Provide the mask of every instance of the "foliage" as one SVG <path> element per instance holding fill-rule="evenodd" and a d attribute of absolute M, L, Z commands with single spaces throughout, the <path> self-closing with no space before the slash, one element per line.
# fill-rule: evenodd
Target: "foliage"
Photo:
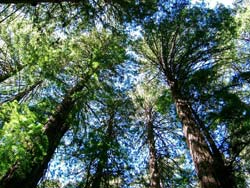
<path fill-rule="evenodd" d="M 60 182 L 57 180 L 45 180 L 47 181 L 43 181 L 38 187 L 39 188 L 61 188 L 62 187 Z"/>
<path fill-rule="evenodd" d="M 175 94 L 186 102 L 193 111 L 191 115 L 209 144 L 213 140 L 226 165 L 234 174 L 237 187 L 247 187 L 249 180 L 250 159 L 249 152 L 249 132 L 250 128 L 249 119 L 250 110 L 249 93 L 250 74 L 249 59 L 249 1 L 235 2 L 235 10 L 219 5 L 213 9 L 206 7 L 204 3 L 193 4 L 187 0 L 159 0 L 147 1 L 107 0 L 93 1 L 88 0 L 77 3 L 68 2 L 54 3 L 20 4 L 0 5 L 0 180 L 11 174 L 12 170 L 18 170 L 15 175 L 27 180 L 33 177 L 25 177 L 33 165 L 43 160 L 48 153 L 48 139 L 44 133 L 48 121 L 52 121 L 64 98 L 72 101 L 73 107 L 69 110 L 67 106 L 61 106 L 65 111 L 70 111 L 63 119 L 64 124 L 59 124 L 57 131 L 61 131 L 66 123 L 68 128 L 56 150 L 43 180 L 37 187 L 62 187 L 60 180 L 69 184 L 64 187 L 91 187 L 100 180 L 99 187 L 149 187 L 149 160 L 146 122 L 147 122 L 146 110 L 151 109 L 154 129 L 156 156 L 160 171 L 161 185 L 167 187 L 193 187 L 197 185 L 193 164 L 183 137 L 181 121 L 177 116 Z M 72 88 L 81 82 L 82 89 L 76 92 Z M 139 32 L 137 39 L 133 39 L 133 32 Z M 208 144 L 211 151 L 213 146 Z"/>
<path fill-rule="evenodd" d="M 29 110 L 29 107 L 26 105 L 20 105 L 16 101 L 4 104 L 1 108 L 1 118 L 6 120 L 3 125 L 0 131 L 1 138 L 0 147 L 1 164 L 1 168 L 0 177 L 4 176 L 7 171 L 15 164 L 19 167 L 18 171 L 18 175 L 21 176 L 25 174 L 25 172 L 30 170 L 30 161 L 36 162 L 37 161 L 42 160 L 44 155 L 46 154 L 47 140 L 46 136 L 43 135 L 43 125 L 37 121 L 36 114 Z"/>
<path fill-rule="evenodd" d="M 162 185 L 168 187 L 175 187 L 173 186 L 184 187 L 193 186 L 195 181 L 192 177 L 192 168 L 188 167 L 188 161 L 190 157 L 189 155 L 185 155 L 184 152 L 186 150 L 181 133 L 181 128 L 179 122 L 175 120 L 176 116 L 175 110 L 173 108 L 173 102 L 169 92 L 164 85 L 157 80 L 153 80 L 148 77 L 144 77 L 143 73 L 138 77 L 142 80 L 135 83 L 135 89 L 129 93 L 133 101 L 135 108 L 135 114 L 132 116 L 134 120 L 131 128 L 133 132 L 131 136 L 133 140 L 136 156 L 143 156 L 143 160 L 140 161 L 140 165 L 139 174 L 136 174 L 136 179 L 134 179 L 133 184 L 149 186 L 150 177 L 149 176 L 149 145 L 153 143 L 149 143 L 148 130 L 147 124 L 150 120 L 153 124 L 153 132 L 155 144 L 157 162 L 158 166 L 160 180 Z M 178 148 L 178 150 L 174 150 L 171 148 Z M 135 160 L 139 160 L 136 157 Z"/>

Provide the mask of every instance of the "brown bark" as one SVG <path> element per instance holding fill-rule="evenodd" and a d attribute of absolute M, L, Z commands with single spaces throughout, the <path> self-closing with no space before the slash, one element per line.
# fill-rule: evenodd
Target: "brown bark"
<path fill-rule="evenodd" d="M 155 140 L 154 129 L 152 113 L 152 108 L 145 109 L 146 111 L 147 123 L 146 121 L 147 127 L 147 140 L 149 147 L 149 163 L 150 181 L 150 188 L 160 188 L 160 181 L 158 165 L 157 160 L 155 144 Z"/>
<path fill-rule="evenodd" d="M 221 187 L 220 183 L 216 177 L 215 175 L 215 171 L 213 167 L 213 158 L 212 158 L 210 150 L 206 142 L 204 137 L 201 133 L 199 128 L 196 124 L 188 105 L 187 105 L 185 101 L 180 99 L 175 99 L 176 107 L 178 115 L 183 125 L 183 131 L 194 163 L 201 185 L 202 188 L 219 188 Z"/>
<path fill-rule="evenodd" d="M 195 119 L 201 130 L 203 134 L 212 153 L 212 154 L 214 161 L 214 167 L 217 173 L 218 174 L 216 174 L 219 180 L 222 181 L 222 187 L 236 187 L 233 173 L 232 166 L 226 164 L 224 160 L 223 155 L 218 148 L 215 143 L 209 131 L 199 117 L 197 113 L 193 110 L 191 106 L 189 104 L 190 109 L 191 109 Z M 223 181 L 226 180 L 228 181 Z"/>
<path fill-rule="evenodd" d="M 233 179 L 230 170 L 225 164 L 225 162 L 223 158 L 223 154 L 219 151 L 210 134 L 205 128 L 194 112 L 190 104 L 182 94 L 183 84 L 187 74 L 188 74 L 189 67 L 182 62 L 182 59 L 178 61 L 175 58 L 178 51 L 176 46 L 178 42 L 181 43 L 177 37 L 179 32 L 177 28 L 173 35 L 169 40 L 169 44 L 165 41 L 162 41 L 161 51 L 159 53 L 159 64 L 162 72 L 163 72 L 170 87 L 173 99 L 174 99 L 178 116 L 183 126 L 183 132 L 186 139 L 187 144 L 189 148 L 192 159 L 194 163 L 197 174 L 202 188 L 234 188 Z M 203 55 L 211 52 L 207 51 L 205 52 L 201 52 L 197 55 L 194 55 L 188 62 L 198 62 L 199 59 L 201 62 L 204 60 Z M 171 43 L 171 47 L 169 51 L 168 45 Z M 192 55 L 192 51 L 191 51 L 189 55 Z M 225 50 L 224 48 L 220 50 Z"/>
<path fill-rule="evenodd" d="M 232 181 L 232 177 L 227 176 L 230 174 L 228 169 L 225 165 L 224 161 L 219 153 L 218 149 L 215 156 L 213 152 L 217 149 L 210 147 L 216 147 L 214 143 L 209 144 L 208 139 L 211 143 L 211 137 L 208 137 L 209 133 L 203 134 L 201 127 L 197 123 L 190 106 L 187 101 L 179 97 L 176 93 L 176 91 L 172 91 L 173 96 L 176 105 L 177 113 L 182 123 L 183 127 L 183 132 L 187 142 L 195 167 L 200 183 L 202 188 L 233 188 L 234 186 Z"/>
<path fill-rule="evenodd" d="M 70 125 L 66 123 L 67 118 L 75 103 L 75 101 L 72 97 L 75 93 L 82 90 L 84 86 L 84 81 L 80 82 L 68 92 L 65 96 L 62 102 L 57 107 L 55 113 L 51 116 L 47 122 L 44 127 L 44 133 L 48 139 L 48 144 L 47 153 L 41 161 L 30 161 L 30 171 L 26 172 L 25 177 L 21 177 L 16 174 L 19 167 L 18 163 L 13 166 L 16 168 L 11 168 L 11 173 L 8 172 L 0 181 L 0 188 L 15 188 L 19 187 L 26 188 L 35 188 L 38 182 L 45 172 L 47 168 L 48 164 L 52 157 L 56 148 L 57 148 L 61 139 L 67 130 L 69 129 Z"/>

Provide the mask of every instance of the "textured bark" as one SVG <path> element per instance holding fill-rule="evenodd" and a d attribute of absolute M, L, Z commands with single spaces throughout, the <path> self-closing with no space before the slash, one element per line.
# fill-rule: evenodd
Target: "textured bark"
<path fill-rule="evenodd" d="M 183 125 L 183 130 L 192 158 L 195 165 L 195 168 L 197 172 L 199 180 L 200 180 L 202 188 L 219 188 L 220 186 L 218 179 L 214 177 L 213 158 L 212 158 L 210 150 L 206 143 L 205 138 L 204 138 L 196 124 L 191 112 L 187 104 L 183 100 L 179 99 L 178 99 L 174 102 L 176 102 L 176 106 L 178 115 Z"/>
<path fill-rule="evenodd" d="M 233 179 L 230 170 L 225 164 L 225 162 L 223 158 L 223 154 L 219 151 L 210 134 L 205 128 L 205 127 L 198 117 L 194 112 L 186 97 L 182 95 L 182 91 L 185 87 L 183 84 L 185 79 L 187 79 L 188 72 L 191 71 L 189 66 L 184 63 L 187 62 L 195 62 L 202 61 L 206 60 L 206 57 L 202 57 L 210 53 L 209 50 L 198 54 L 191 54 L 195 52 L 190 51 L 189 55 L 193 55 L 193 57 L 185 60 L 177 58 L 179 54 L 177 44 L 181 45 L 179 30 L 179 26 L 176 26 L 176 30 L 173 32 L 171 37 L 166 41 L 162 41 L 161 48 L 158 57 L 158 63 L 162 72 L 163 72 L 170 87 L 173 99 L 174 99 L 178 116 L 183 126 L 183 132 L 192 157 L 199 180 L 202 188 L 234 188 Z M 201 47 L 197 46 L 198 50 Z M 219 50 L 225 50 L 224 48 Z"/>
<path fill-rule="evenodd" d="M 147 108 L 149 109 L 145 109 L 146 113 L 147 120 L 146 125 L 147 123 L 147 140 L 149 147 L 149 163 L 150 181 L 150 188 L 160 188 L 160 181 L 159 172 L 156 153 L 155 142 L 154 127 L 153 126 L 152 108 Z"/>
<path fill-rule="evenodd" d="M 63 100 L 57 107 L 55 113 L 51 116 L 47 122 L 44 127 L 44 133 L 48 139 L 48 144 L 47 153 L 41 161 L 30 161 L 30 166 L 31 170 L 25 174 L 25 177 L 21 177 L 16 174 L 19 166 L 17 162 L 11 169 L 0 181 L 0 188 L 15 188 L 19 187 L 26 188 L 35 188 L 40 179 L 46 171 L 48 164 L 52 157 L 56 148 L 57 148 L 61 139 L 67 130 L 69 129 L 70 125 L 66 123 L 67 118 L 75 103 L 74 99 L 72 97 L 75 93 L 82 90 L 84 86 L 84 81 L 80 82 L 68 92 L 65 96 Z"/>
<path fill-rule="evenodd" d="M 231 165 L 226 166 L 224 159 L 223 160 L 223 155 L 217 147 L 209 131 L 205 126 L 204 124 L 200 119 L 197 113 L 190 107 L 194 116 L 194 117 L 202 132 L 202 133 L 206 139 L 207 142 L 210 149 L 211 150 L 214 161 L 214 167 L 217 173 L 218 174 L 216 174 L 219 180 L 221 181 L 222 187 L 236 187 L 234 179 L 233 170 Z M 223 181 L 226 180 L 228 181 Z"/>
<path fill-rule="evenodd" d="M 175 102 L 178 115 L 183 125 L 183 132 L 187 142 L 195 167 L 200 183 L 202 188 L 233 188 L 234 186 L 230 173 L 223 160 L 221 156 L 222 156 L 217 149 L 212 147 L 216 147 L 214 143 L 211 143 L 212 139 L 209 134 L 210 133 L 202 134 L 204 133 L 201 128 L 197 123 L 195 117 L 192 112 L 191 108 L 187 101 L 180 98 L 172 91 Z M 210 142 L 212 145 L 207 144 Z M 216 151 L 216 153 L 213 152 Z"/>

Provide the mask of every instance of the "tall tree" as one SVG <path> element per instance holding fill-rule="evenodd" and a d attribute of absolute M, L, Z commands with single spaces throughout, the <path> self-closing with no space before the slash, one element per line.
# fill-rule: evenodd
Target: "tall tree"
<path fill-rule="evenodd" d="M 149 150 L 149 171 L 150 187 L 153 188 L 159 188 L 161 187 L 160 174 L 160 169 L 159 169 L 156 145 L 155 130 L 155 118 L 156 114 L 154 107 L 156 100 L 156 96 L 150 95 L 143 87 L 138 85 L 136 89 L 135 100 L 135 104 L 138 103 L 136 108 L 138 111 L 141 110 L 140 116 L 142 116 L 145 124 L 146 134 L 146 140 Z"/>
<path fill-rule="evenodd" d="M 146 46 L 143 50 L 145 59 L 159 67 L 167 82 L 174 100 L 178 116 L 183 126 L 183 130 L 196 170 L 202 188 L 221 187 L 234 187 L 235 183 L 231 171 L 224 160 L 223 153 L 220 152 L 209 133 L 196 116 L 191 102 L 196 93 L 191 90 L 187 90 L 187 81 L 199 70 L 219 66 L 226 66 L 227 62 L 232 61 L 231 57 L 227 56 L 233 49 L 233 40 L 236 36 L 236 25 L 231 15 L 231 11 L 223 7 L 218 7 L 214 10 L 204 7 L 188 5 L 188 2 L 182 1 L 171 1 L 170 3 L 166 2 L 162 4 L 162 11 L 159 16 L 145 25 L 145 31 L 144 35 Z"/>
<path fill-rule="evenodd" d="M 63 176 L 75 178 L 77 175 L 81 180 L 75 180 L 75 183 L 82 187 L 123 187 L 126 181 L 127 160 L 127 148 L 123 147 L 125 139 L 127 130 L 128 131 L 129 127 L 131 108 L 130 100 L 126 97 L 124 89 L 117 86 L 116 74 L 110 72 L 103 75 L 106 78 L 102 80 L 100 75 L 98 83 L 98 87 L 94 88 L 95 92 L 91 93 L 90 100 L 82 99 L 75 111 L 74 120 L 75 124 L 65 136 L 65 142 L 71 142 L 64 146 L 59 147 L 59 153 L 67 153 L 65 154 L 55 156 L 55 161 L 68 161 L 69 168 Z M 76 169 L 72 172 L 71 168 L 75 168 Z M 54 177 L 52 172 L 52 177 Z"/>
<path fill-rule="evenodd" d="M 42 133 L 48 140 L 48 145 L 45 154 L 38 156 L 31 154 L 32 158 L 30 161 L 21 161 L 17 159 L 8 170 L 5 175 L 1 177 L 0 183 L 1 187 L 15 187 L 19 186 L 26 187 L 35 187 L 46 169 L 49 162 L 53 155 L 55 150 L 64 134 L 69 129 L 71 125 L 68 121 L 68 118 L 81 92 L 86 91 L 89 84 L 94 84 L 100 75 L 105 74 L 105 70 L 106 68 L 110 69 L 117 64 L 121 63 L 125 59 L 123 44 L 124 46 L 123 38 L 119 36 L 115 37 L 110 34 L 103 35 L 103 33 L 93 32 L 91 37 L 94 40 L 86 42 L 86 36 L 82 37 L 79 42 L 79 48 L 74 43 L 72 54 L 68 64 L 64 68 L 64 73 L 56 72 L 57 70 L 52 71 L 51 79 L 56 79 L 56 77 L 65 80 L 70 76 L 68 92 L 65 88 L 66 91 L 62 99 L 53 111 L 52 115 L 50 115 L 44 124 Z M 4 122 L 3 127 L 7 126 L 6 123 L 11 123 L 11 120 L 6 120 L 9 122 Z M 24 162 L 28 168 L 24 170 L 22 167 Z M 74 87 L 70 86 L 72 83 L 76 82 Z M 85 69 L 81 72 L 79 66 Z M 89 53 L 89 49 L 93 49 L 93 51 Z M 82 53 L 77 54 L 80 49 Z M 69 76 L 72 72 L 76 74 Z M 85 57 L 83 51 L 86 50 Z M 76 78 L 75 82 L 72 78 Z M 107 48 L 107 41 L 109 45 Z M 78 55 L 78 59 L 73 59 L 77 57 Z"/>
<path fill-rule="evenodd" d="M 249 166 L 249 111 L 249 31 L 248 8 L 238 9 L 238 19 L 243 23 L 239 31 L 241 35 L 237 36 L 237 25 L 233 17 L 237 13 L 220 5 L 214 9 L 206 8 L 203 3 L 194 5 L 188 1 L 166 0 L 152 1 L 102 0 L 98 1 L 48 0 L 23 1 L 7 0 L 0 5 L 0 86 L 0 187 L 7 188 L 20 186 L 33 188 L 46 171 L 49 162 L 57 149 L 59 156 L 61 141 L 68 142 L 73 138 L 72 147 L 65 147 L 65 151 L 70 153 L 71 158 L 75 157 L 71 152 L 77 148 L 78 163 L 83 165 L 82 181 L 79 186 L 105 187 L 120 186 L 128 186 L 131 182 L 120 181 L 131 171 L 125 172 L 126 161 L 121 158 L 119 148 L 124 148 L 128 151 L 133 151 L 132 140 L 140 133 L 126 129 L 130 122 L 125 119 L 130 116 L 131 106 L 125 106 L 126 90 L 121 86 L 132 84 L 128 80 L 138 75 L 124 75 L 129 69 L 136 69 L 129 60 L 126 64 L 125 71 L 116 66 L 126 59 L 126 52 L 141 58 L 141 65 L 152 68 L 145 71 L 151 77 L 162 81 L 153 86 L 151 81 L 145 81 L 149 90 L 142 95 L 153 94 L 146 100 L 141 100 L 136 108 L 141 114 L 144 123 L 136 127 L 144 131 L 137 139 L 148 147 L 149 155 L 148 166 L 149 172 L 133 160 L 134 174 L 144 170 L 143 179 L 147 180 L 145 185 L 153 187 L 176 186 L 180 187 L 189 184 L 189 174 L 177 166 L 189 167 L 180 156 L 186 151 L 182 144 L 182 136 L 179 131 L 181 121 L 184 135 L 202 188 L 233 187 L 244 187 L 247 183 L 246 179 Z M 138 36 L 142 34 L 143 40 L 134 47 L 139 54 L 133 54 L 127 46 L 127 38 L 119 34 L 139 26 L 142 29 Z M 161 93 L 158 89 L 161 82 L 168 86 L 166 92 Z M 164 112 L 170 103 L 175 112 Z M 122 75 L 118 78 L 113 78 L 113 73 Z M 143 160 L 143 149 L 138 160 Z M 168 150 L 169 146 L 174 147 L 173 151 Z M 119 89 L 120 96 L 115 95 Z M 56 156 L 54 160 L 60 161 Z M 173 136 L 176 132 L 178 136 Z"/>
<path fill-rule="evenodd" d="M 183 156 L 184 151 L 186 151 L 185 145 L 182 138 L 183 135 L 180 134 L 181 128 L 180 123 L 176 119 L 176 114 L 173 108 L 173 102 L 168 90 L 165 87 L 159 80 L 151 79 L 155 77 L 150 72 L 146 73 L 139 75 L 141 81 L 137 82 L 134 90 L 131 94 L 135 107 L 136 112 L 134 116 L 134 125 L 133 125 L 135 137 L 140 139 L 141 144 L 137 143 L 138 147 L 140 147 L 139 155 L 142 155 L 146 150 L 148 154 L 144 157 L 147 164 L 148 178 L 142 177 L 147 182 L 144 186 L 153 187 L 169 187 L 176 186 L 180 187 L 185 186 L 192 186 L 191 174 L 186 167 L 186 170 L 180 167 L 186 163 L 185 155 Z M 179 150 L 173 150 L 173 148 L 179 148 Z M 144 172 L 142 168 L 140 172 Z M 180 158 L 184 159 L 181 162 Z M 148 72 L 144 69 L 143 71 Z"/>

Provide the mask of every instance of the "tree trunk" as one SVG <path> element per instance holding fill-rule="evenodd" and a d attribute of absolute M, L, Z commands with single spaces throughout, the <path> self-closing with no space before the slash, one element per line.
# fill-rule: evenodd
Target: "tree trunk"
<path fill-rule="evenodd" d="M 154 129 L 153 124 L 152 109 L 146 109 L 147 123 L 147 139 L 149 147 L 149 163 L 150 181 L 150 188 L 159 188 L 161 187 L 160 184 L 159 170 L 158 168 L 156 152 L 155 143 Z"/>
<path fill-rule="evenodd" d="M 68 92 L 65 96 L 62 102 L 57 107 L 55 113 L 51 116 L 47 122 L 44 127 L 44 133 L 48 139 L 48 145 L 47 152 L 43 159 L 39 161 L 30 161 L 30 170 L 26 173 L 24 172 L 25 176 L 21 177 L 17 175 L 17 171 L 19 168 L 18 164 L 23 161 L 18 161 L 0 181 L 0 188 L 15 188 L 19 187 L 26 188 L 35 188 L 40 179 L 46 171 L 48 164 L 52 157 L 56 148 L 57 148 L 61 139 L 67 130 L 69 129 L 70 125 L 66 123 L 67 118 L 74 105 L 75 101 L 72 97 L 75 93 L 82 90 L 84 86 L 85 81 L 80 82 Z"/>
<path fill-rule="evenodd" d="M 212 151 L 210 150 L 211 146 L 209 145 L 206 137 L 203 133 L 201 127 L 197 123 L 195 118 L 192 112 L 192 109 L 188 102 L 177 95 L 176 91 L 172 91 L 172 95 L 175 101 L 176 109 L 177 109 L 177 113 L 182 123 L 183 127 L 183 132 L 193 160 L 198 177 L 202 188 L 233 188 L 234 186 L 232 182 L 232 177 L 228 176 L 229 172 L 227 167 L 225 166 L 224 161 L 218 155 L 214 155 Z"/>
<path fill-rule="evenodd" d="M 234 179 L 233 171 L 232 166 L 226 166 L 223 155 L 217 147 L 209 131 L 205 126 L 201 119 L 200 119 L 198 115 L 189 104 L 195 119 L 205 138 L 207 142 L 212 153 L 212 154 L 214 161 L 214 166 L 217 173 L 218 179 L 222 181 L 222 188 L 223 187 L 236 187 Z M 227 179 L 227 181 L 223 181 L 223 180 Z"/>
<path fill-rule="evenodd" d="M 100 188 L 101 186 L 102 179 L 103 175 L 103 171 L 105 164 L 103 164 L 103 160 L 106 160 L 104 159 L 100 159 L 100 161 L 98 163 L 97 168 L 93 179 L 92 186 L 90 187 L 95 188 Z"/>
<path fill-rule="evenodd" d="M 103 187 L 101 185 L 103 178 L 105 174 L 104 175 L 104 170 L 107 164 L 108 160 L 108 152 L 110 145 L 109 143 L 114 139 L 113 123 L 114 117 L 114 112 L 113 110 L 110 114 L 110 117 L 108 121 L 107 122 L 107 127 L 106 136 L 107 136 L 104 141 L 103 139 L 104 144 L 102 150 L 102 151 L 99 157 L 99 161 L 97 167 L 96 172 L 94 175 L 93 181 L 92 184 L 92 188 L 99 188 Z"/>

